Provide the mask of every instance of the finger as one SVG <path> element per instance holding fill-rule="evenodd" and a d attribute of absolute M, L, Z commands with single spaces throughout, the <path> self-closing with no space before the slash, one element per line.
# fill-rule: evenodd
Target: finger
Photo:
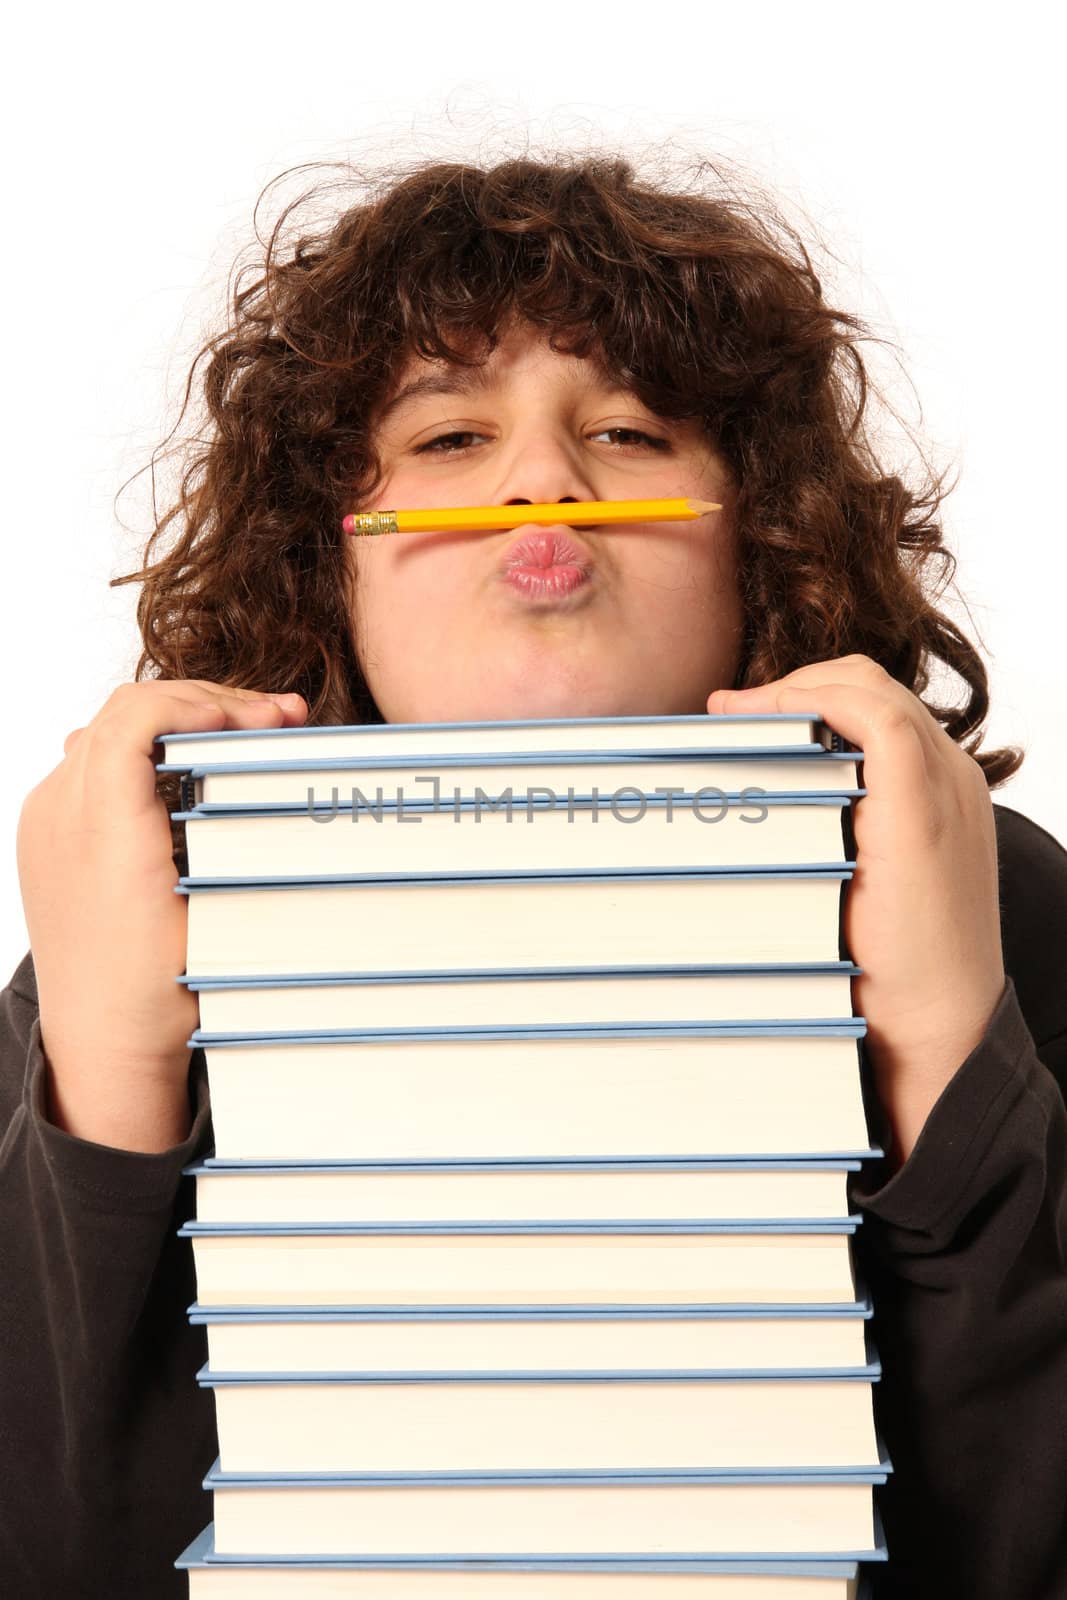
<path fill-rule="evenodd" d="M 869 793 L 857 802 L 857 825 L 861 808 L 865 808 L 868 818 L 887 809 L 892 815 L 894 830 L 908 831 L 912 848 L 923 845 L 940 824 L 938 781 L 943 771 L 933 758 L 916 716 L 906 704 L 879 691 L 850 683 L 794 684 L 776 683 L 754 692 L 760 696 L 759 710 L 797 714 L 803 711 L 818 716 L 863 752 L 863 781 Z M 743 707 L 746 694 L 734 692 Z"/>
<path fill-rule="evenodd" d="M 295 691 L 279 692 L 253 689 L 223 684 L 209 680 L 193 679 L 173 679 L 169 680 L 145 680 L 149 684 L 165 685 L 168 691 L 181 695 L 188 690 L 192 699 L 203 699 L 201 691 L 222 699 L 239 699 L 251 702 L 270 701 L 281 704 L 306 707 L 305 698 Z M 140 685 L 130 685 L 136 689 Z"/>
<path fill-rule="evenodd" d="M 943 757 L 956 746 L 954 742 L 918 695 L 891 675 L 879 662 L 864 654 L 854 654 L 838 659 L 839 670 L 832 675 L 833 681 L 844 682 L 854 681 L 863 686 L 877 690 L 896 698 L 912 712 L 934 758 Z"/>
<path fill-rule="evenodd" d="M 148 729 L 154 738 L 168 731 L 199 731 L 200 727 L 241 727 L 245 718 L 252 717 L 252 726 L 262 726 L 263 715 L 268 722 L 303 720 L 307 705 L 301 696 L 245 689 L 203 680 L 174 679 L 128 682 L 118 686 L 85 731 L 94 734 L 104 728 L 113 733 L 116 723 L 121 730 L 134 730 L 143 745 Z M 179 723 L 174 723 L 175 707 L 198 707 L 197 715 L 213 714 L 207 723 L 194 723 L 192 728 L 186 727 L 184 710 L 179 713 Z"/>
<path fill-rule="evenodd" d="M 954 743 L 921 700 L 869 656 L 852 655 L 821 662 L 809 663 L 770 683 L 739 690 L 717 689 L 708 697 L 707 708 L 710 713 L 759 713 L 774 709 L 774 692 L 777 688 L 798 686 L 816 688 L 825 684 L 849 684 L 883 696 L 890 702 L 900 706 L 912 719 L 932 762 L 945 757 Z M 851 737 L 842 729 L 838 729 L 846 738 Z"/>
<path fill-rule="evenodd" d="M 87 812 L 98 817 L 114 806 L 116 796 L 121 795 L 127 805 L 148 807 L 156 803 L 155 766 L 162 753 L 156 741 L 168 733 L 221 731 L 225 729 L 278 727 L 287 720 L 286 708 L 266 697 L 257 698 L 220 691 L 210 695 L 205 689 L 176 693 L 165 691 L 138 693 L 145 685 L 121 685 L 77 742 L 71 758 L 85 770 L 91 762 L 93 780 L 84 784 L 82 799 Z"/>

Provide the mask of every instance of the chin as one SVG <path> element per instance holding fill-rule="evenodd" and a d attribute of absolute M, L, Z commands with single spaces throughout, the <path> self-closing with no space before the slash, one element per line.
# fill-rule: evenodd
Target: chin
<path fill-rule="evenodd" d="M 465 670 L 426 684 L 407 682 L 405 692 L 382 708 L 387 721 L 401 723 L 441 723 L 685 715 L 705 712 L 707 691 L 693 695 L 682 682 L 658 681 L 648 661 L 620 662 L 617 656 L 577 659 L 543 651 L 503 650 L 475 654 L 463 664 Z"/>
<path fill-rule="evenodd" d="M 480 721 L 545 720 L 681 714 L 672 703 L 660 703 L 647 693 L 627 694 L 617 686 L 610 689 L 573 686 L 520 685 L 516 686 L 486 684 L 470 694 L 428 699 L 419 715 L 389 720 L 442 723 Z"/>

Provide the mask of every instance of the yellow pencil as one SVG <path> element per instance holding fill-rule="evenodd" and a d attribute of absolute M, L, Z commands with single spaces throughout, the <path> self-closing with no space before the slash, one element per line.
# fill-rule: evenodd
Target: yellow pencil
<path fill-rule="evenodd" d="M 540 503 L 513 505 L 430 508 L 411 510 L 382 510 L 351 514 L 342 519 L 344 533 L 363 536 L 402 532 L 452 531 L 474 531 L 516 528 L 527 524 L 577 526 L 691 520 L 722 508 L 721 504 L 692 498 L 662 498 L 639 500 Z"/>

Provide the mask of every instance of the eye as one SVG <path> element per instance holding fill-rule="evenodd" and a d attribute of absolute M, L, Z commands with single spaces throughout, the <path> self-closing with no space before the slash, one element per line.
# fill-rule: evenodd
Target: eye
<path fill-rule="evenodd" d="M 591 440 L 612 436 L 626 436 L 619 438 L 618 447 L 624 451 L 650 449 L 654 451 L 670 451 L 670 444 L 668 440 L 631 427 L 615 426 L 588 436 Z M 415 448 L 413 453 L 420 454 L 428 453 L 446 455 L 462 453 L 470 447 L 468 441 L 487 437 L 472 430 L 454 430 L 434 437 Z M 628 441 L 639 441 L 635 445 Z"/>
<path fill-rule="evenodd" d="M 464 444 L 456 445 L 449 441 L 466 440 L 485 437 L 472 431 L 454 431 L 436 436 L 415 448 L 414 453 L 433 453 L 446 454 L 459 453 L 468 447 Z"/>
<path fill-rule="evenodd" d="M 610 435 L 625 435 L 642 442 L 642 447 L 647 446 L 655 450 L 665 451 L 670 449 L 669 441 L 660 437 L 650 435 L 641 430 L 634 428 L 622 426 L 608 428 L 589 436 L 593 440 Z M 620 448 L 633 448 L 624 444 Z"/>

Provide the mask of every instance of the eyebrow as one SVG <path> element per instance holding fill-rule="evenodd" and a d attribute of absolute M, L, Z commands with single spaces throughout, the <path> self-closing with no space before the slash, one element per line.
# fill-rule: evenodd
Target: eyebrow
<path fill-rule="evenodd" d="M 396 410 L 415 399 L 425 396 L 463 395 L 481 392 L 493 387 L 497 381 L 485 366 L 477 366 L 469 369 L 458 366 L 451 370 L 428 374 L 413 380 L 401 387 L 393 397 L 384 404 L 379 413 L 379 423 Z"/>
<path fill-rule="evenodd" d="M 446 396 L 482 393 L 497 386 L 499 379 L 486 363 L 467 368 L 457 365 L 416 378 L 401 387 L 380 409 L 377 419 L 378 426 L 389 416 L 404 405 L 424 396 Z M 626 384 L 603 364 L 593 360 L 596 374 L 594 381 L 607 391 L 631 392 Z"/>

